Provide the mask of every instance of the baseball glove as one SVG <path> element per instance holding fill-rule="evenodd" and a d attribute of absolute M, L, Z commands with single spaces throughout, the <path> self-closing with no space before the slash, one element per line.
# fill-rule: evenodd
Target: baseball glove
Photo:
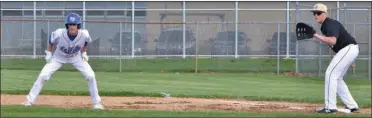
<path fill-rule="evenodd" d="M 313 36 L 316 32 L 310 25 L 300 22 L 296 24 L 296 32 L 297 40 L 301 40 L 313 38 Z"/>

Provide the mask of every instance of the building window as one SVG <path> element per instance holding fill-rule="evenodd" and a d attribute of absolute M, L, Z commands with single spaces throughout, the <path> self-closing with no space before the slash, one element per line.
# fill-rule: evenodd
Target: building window
<path fill-rule="evenodd" d="M 135 14 L 133 15 L 138 16 L 146 16 L 146 11 L 135 11 Z M 132 11 L 127 11 L 127 16 L 132 16 Z"/>
<path fill-rule="evenodd" d="M 6 16 L 22 16 L 22 11 L 20 10 L 3 10 L 3 14 L 1 15 Z"/>
<path fill-rule="evenodd" d="M 25 10 L 24 12 L 23 10 L 23 15 L 26 16 L 33 16 L 33 10 Z M 43 13 L 39 10 L 37 10 L 36 13 L 37 16 L 41 16 L 42 14 Z"/>
<path fill-rule="evenodd" d="M 127 9 L 127 7 L 129 3 L 131 4 L 131 2 L 124 2 L 120 1 L 121 2 L 116 1 L 112 1 L 108 2 L 109 1 L 101 2 L 94 2 L 88 1 L 90 2 L 86 2 L 86 8 L 89 9 Z"/>
<path fill-rule="evenodd" d="M 64 9 L 62 8 L 71 9 L 82 9 L 83 7 L 83 2 L 79 1 L 70 1 L 66 2 L 58 1 L 37 1 L 36 4 L 37 9 Z"/>
<path fill-rule="evenodd" d="M 105 8 L 105 4 L 104 3 L 106 2 L 86 2 L 86 4 L 85 4 L 87 9 L 104 9 Z"/>
<path fill-rule="evenodd" d="M 28 2 L 22 1 L 24 2 L 1 2 L 1 8 L 4 9 L 21 9 L 23 8 L 32 9 L 34 4 L 32 3 L 34 2 Z"/>
<path fill-rule="evenodd" d="M 3 12 L 2 10 L 2 15 L 5 16 L 33 16 L 33 10 L 4 10 Z M 38 10 L 37 9 L 36 14 L 37 16 L 41 16 L 42 15 L 42 11 Z"/>
<path fill-rule="evenodd" d="M 57 1 L 52 1 L 54 2 L 50 1 L 39 1 L 37 2 L 36 3 L 36 8 L 39 9 L 63 9 L 65 4 L 65 2 Z"/>
<path fill-rule="evenodd" d="M 124 16 L 124 11 L 107 11 L 107 15 L 110 16 Z"/>
<path fill-rule="evenodd" d="M 54 10 L 52 11 L 45 11 L 45 15 L 48 16 L 62 16 L 63 14 L 61 13 L 64 13 L 60 10 Z"/>
<path fill-rule="evenodd" d="M 135 8 L 146 8 L 147 6 L 146 2 L 135 2 Z"/>
<path fill-rule="evenodd" d="M 85 11 L 87 12 L 87 16 L 103 16 L 104 15 L 104 11 L 95 10 L 91 10 L 89 11 Z"/>
<path fill-rule="evenodd" d="M 26 16 L 33 16 L 33 11 L 31 10 L 26 10 L 28 11 L 23 11 L 23 15 Z"/>
<path fill-rule="evenodd" d="M 68 15 L 70 13 L 76 13 L 81 16 L 83 16 L 83 11 L 77 11 L 73 10 L 75 11 L 65 11 L 65 15 Z"/>
<path fill-rule="evenodd" d="M 82 9 L 83 7 L 83 2 L 79 1 L 78 2 L 74 1 L 75 2 L 65 2 L 65 4 L 64 8 L 71 9 Z"/>

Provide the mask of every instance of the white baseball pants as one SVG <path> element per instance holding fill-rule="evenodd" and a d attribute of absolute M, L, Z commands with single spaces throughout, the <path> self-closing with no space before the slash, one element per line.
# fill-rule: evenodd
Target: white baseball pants
<path fill-rule="evenodd" d="M 32 104 L 33 104 L 41 91 L 46 81 L 50 78 L 52 74 L 60 68 L 61 68 L 63 64 L 56 61 L 52 59 L 49 64 L 48 62 L 43 68 L 37 79 L 33 85 L 28 95 L 27 96 L 27 100 Z M 98 93 L 98 90 L 95 77 L 95 74 L 88 62 L 82 60 L 82 61 L 77 62 L 72 64 L 76 69 L 80 71 L 88 82 L 88 85 L 91 97 L 93 104 L 99 103 L 101 100 L 101 99 Z"/>
<path fill-rule="evenodd" d="M 358 45 L 350 44 L 339 51 L 334 57 L 328 67 L 326 71 L 325 78 L 325 108 L 328 109 L 337 109 L 337 103 L 336 92 L 340 97 L 341 99 L 348 108 L 358 108 L 358 106 L 356 102 L 353 98 L 346 84 L 343 79 L 344 79 L 344 75 L 346 74 L 348 69 L 350 66 L 354 61 L 358 55 L 359 53 L 359 49 Z"/>

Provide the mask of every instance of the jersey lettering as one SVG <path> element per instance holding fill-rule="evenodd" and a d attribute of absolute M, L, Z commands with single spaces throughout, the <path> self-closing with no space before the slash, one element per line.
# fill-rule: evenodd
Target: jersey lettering
<path fill-rule="evenodd" d="M 52 38 L 51 42 L 53 43 L 55 42 L 56 44 L 55 45 L 57 48 L 54 55 L 56 60 L 60 62 L 67 63 L 71 63 L 76 62 L 82 59 L 80 54 L 81 54 L 82 49 L 87 41 L 89 43 L 91 39 L 90 39 L 88 31 L 84 30 L 79 30 L 79 31 L 76 37 L 77 38 L 72 41 L 70 40 L 66 29 L 58 29 L 52 34 L 54 34 L 54 38 Z"/>
<path fill-rule="evenodd" d="M 81 50 L 80 46 L 69 47 L 67 48 L 63 46 L 59 49 L 66 54 L 71 54 L 76 53 Z"/>

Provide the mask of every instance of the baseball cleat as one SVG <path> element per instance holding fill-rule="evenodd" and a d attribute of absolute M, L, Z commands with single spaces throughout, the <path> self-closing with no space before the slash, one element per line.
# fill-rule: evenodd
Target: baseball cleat
<path fill-rule="evenodd" d="M 103 110 L 105 108 L 99 103 L 93 105 L 93 109 L 99 109 Z"/>
<path fill-rule="evenodd" d="M 21 104 L 27 107 L 32 106 L 31 102 L 27 101 L 25 102 L 24 102 Z"/>
<path fill-rule="evenodd" d="M 316 111 L 318 113 L 322 113 L 333 114 L 339 111 L 336 109 L 328 109 L 324 108 Z"/>
<path fill-rule="evenodd" d="M 346 106 L 345 105 L 345 109 L 349 109 L 352 113 L 359 113 L 359 111 L 360 113 L 359 108 L 353 108 L 351 109 Z"/>

